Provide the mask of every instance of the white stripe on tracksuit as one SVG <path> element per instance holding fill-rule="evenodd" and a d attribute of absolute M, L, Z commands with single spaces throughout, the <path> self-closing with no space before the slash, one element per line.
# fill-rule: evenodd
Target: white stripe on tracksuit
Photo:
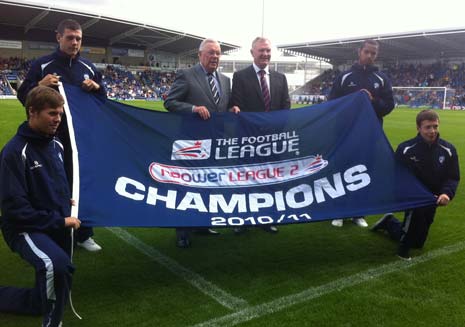
<path fill-rule="evenodd" d="M 56 297 L 54 285 L 54 269 L 52 260 L 42 251 L 35 245 L 33 241 L 30 237 L 28 233 L 20 233 L 24 236 L 27 243 L 30 247 L 33 253 L 43 261 L 46 269 L 46 280 L 47 300 L 56 300 Z"/>

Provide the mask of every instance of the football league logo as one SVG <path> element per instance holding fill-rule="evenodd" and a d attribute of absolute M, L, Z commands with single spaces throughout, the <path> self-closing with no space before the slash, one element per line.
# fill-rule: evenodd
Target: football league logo
<path fill-rule="evenodd" d="M 321 170 L 327 166 L 328 165 L 328 161 L 323 159 L 322 155 L 319 155 L 315 156 L 311 156 L 310 158 L 310 162 L 306 168 L 307 173 L 312 174 L 313 174 Z"/>
<path fill-rule="evenodd" d="M 206 140 L 177 140 L 173 143 L 171 160 L 204 160 L 210 157 L 212 139 L 208 139 Z"/>

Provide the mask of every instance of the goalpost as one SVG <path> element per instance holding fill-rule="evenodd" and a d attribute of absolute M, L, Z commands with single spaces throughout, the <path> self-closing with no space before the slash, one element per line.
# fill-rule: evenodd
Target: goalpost
<path fill-rule="evenodd" d="M 415 108 L 428 108 L 443 109 L 450 108 L 454 105 L 455 89 L 451 89 L 446 87 L 393 87 L 393 93 L 396 104 L 396 106 L 407 106 Z"/>

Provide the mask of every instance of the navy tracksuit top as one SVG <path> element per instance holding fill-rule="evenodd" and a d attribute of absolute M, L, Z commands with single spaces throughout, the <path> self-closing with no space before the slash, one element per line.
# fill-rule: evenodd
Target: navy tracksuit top
<path fill-rule="evenodd" d="M 382 123 L 382 118 L 391 112 L 395 106 L 392 90 L 392 86 L 389 78 L 384 73 L 379 71 L 377 67 L 372 65 L 364 66 L 357 63 L 352 66 L 350 70 L 344 72 L 337 76 L 333 83 L 331 91 L 328 97 L 331 100 L 353 93 L 362 89 L 365 89 L 369 91 L 373 97 L 372 104 L 378 118 Z"/>
<path fill-rule="evenodd" d="M 70 200 L 71 196 L 63 164 L 63 147 L 56 137 L 45 137 L 35 132 L 29 127 L 28 122 L 24 122 L 18 129 L 17 133 L 6 145 L 0 154 L 0 199 L 1 215 L 0 220 L 3 233 L 8 244 L 14 235 L 23 232 L 39 231 L 45 233 L 52 232 L 57 229 L 64 229 L 64 218 L 70 216 L 71 210 Z"/>
<path fill-rule="evenodd" d="M 87 79 L 93 80 L 100 85 L 99 94 L 106 95 L 105 88 L 102 83 L 102 75 L 90 61 L 82 57 L 78 54 L 75 58 L 71 58 L 58 49 L 56 51 L 49 55 L 44 56 L 34 61 L 25 79 L 18 90 L 18 94 L 17 96 L 23 105 L 25 104 L 26 97 L 31 89 L 38 85 L 38 82 L 44 78 L 48 74 L 55 74 L 59 76 L 61 82 L 80 87 L 83 81 Z"/>
<path fill-rule="evenodd" d="M 427 144 L 419 134 L 414 138 L 406 141 L 400 144 L 396 151 L 396 159 L 406 165 L 421 182 L 435 195 L 447 194 L 451 200 L 455 195 L 460 178 L 458 158 L 457 152 L 454 146 L 450 143 L 442 139 L 438 136 L 437 140 L 432 144 Z"/>

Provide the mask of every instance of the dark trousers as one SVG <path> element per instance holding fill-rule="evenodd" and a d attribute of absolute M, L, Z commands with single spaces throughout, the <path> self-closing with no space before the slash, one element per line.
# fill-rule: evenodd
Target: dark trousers
<path fill-rule="evenodd" d="M 391 238 L 397 241 L 400 241 L 401 246 L 408 248 L 422 248 L 427 238 L 430 227 L 434 220 L 436 210 L 436 206 L 430 206 L 426 207 L 416 208 L 405 212 L 403 223 L 394 218 L 389 221 L 386 228 Z"/>
<path fill-rule="evenodd" d="M 62 320 L 66 303 L 67 303 L 72 281 L 72 275 L 74 271 L 74 267 L 71 262 L 68 250 L 64 250 L 70 248 L 70 239 L 64 242 L 60 239 L 60 245 L 49 235 L 37 232 L 30 233 L 21 233 L 14 239 L 10 246 L 13 251 L 18 253 L 22 258 L 34 267 L 35 271 L 35 286 L 32 288 L 0 287 L 0 312 L 5 312 L 30 315 L 43 315 L 43 326 L 49 326 L 54 327 L 58 326 Z"/>
<path fill-rule="evenodd" d="M 192 233 L 208 234 L 208 228 L 200 228 L 184 227 L 180 227 L 182 228 L 177 228 L 175 229 L 176 235 L 176 239 L 178 240 L 182 239 L 186 240 L 190 240 L 190 237 Z"/>
<path fill-rule="evenodd" d="M 89 237 L 93 236 L 93 229 L 94 228 L 90 227 L 81 226 L 79 229 L 75 230 L 75 235 L 76 241 L 81 243 L 88 239 Z"/>
<path fill-rule="evenodd" d="M 178 240 L 182 239 L 189 240 L 190 238 L 191 231 L 194 230 L 191 228 L 177 228 L 175 229 L 176 235 L 176 237 Z"/>

